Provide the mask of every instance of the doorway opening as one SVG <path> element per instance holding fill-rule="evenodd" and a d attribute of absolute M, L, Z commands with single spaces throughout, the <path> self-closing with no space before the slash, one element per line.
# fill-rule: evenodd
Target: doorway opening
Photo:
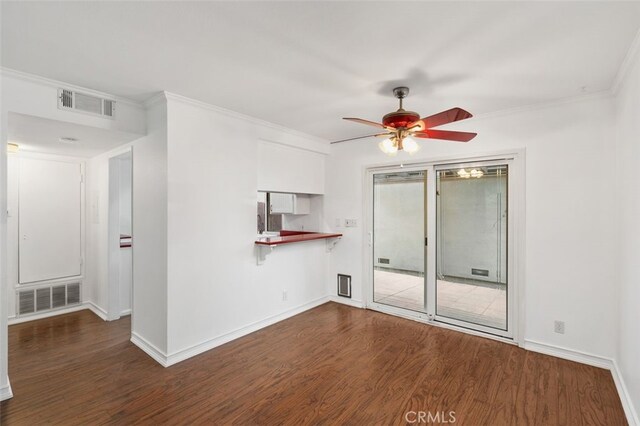
<path fill-rule="evenodd" d="M 109 216 L 108 220 L 109 260 L 109 300 L 108 315 L 110 320 L 117 319 L 123 316 L 131 314 L 132 310 L 133 284 L 133 253 L 132 210 L 132 152 L 131 150 L 109 159 Z"/>

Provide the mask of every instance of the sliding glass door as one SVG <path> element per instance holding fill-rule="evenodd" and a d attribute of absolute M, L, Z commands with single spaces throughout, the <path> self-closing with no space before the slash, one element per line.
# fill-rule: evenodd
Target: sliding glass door
<path fill-rule="evenodd" d="M 436 283 L 436 316 L 441 320 L 467 326 L 481 326 L 502 331 L 507 331 L 508 285 L 507 239 L 508 235 L 508 164 L 487 165 L 476 164 L 437 168 Z"/>
<path fill-rule="evenodd" d="M 373 298 L 374 302 L 419 312 L 426 312 L 425 297 L 426 292 L 424 283 L 425 275 L 426 196 L 426 171 L 398 171 L 374 175 L 373 189 L 374 208 L 373 289 Z"/>
<path fill-rule="evenodd" d="M 513 300 L 511 289 L 510 250 L 510 160 L 504 160 L 448 165 L 428 165 L 410 170 L 402 168 L 372 173 L 372 282 L 371 307 L 440 322 L 506 337 L 512 336 Z"/>

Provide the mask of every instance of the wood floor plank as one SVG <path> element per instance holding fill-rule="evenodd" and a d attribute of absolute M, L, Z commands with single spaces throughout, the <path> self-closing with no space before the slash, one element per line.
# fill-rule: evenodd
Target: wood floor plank
<path fill-rule="evenodd" d="M 130 342 L 130 319 L 106 323 L 87 310 L 9 327 L 9 370 L 15 398 L 0 403 L 1 425 L 65 424 L 236 424 L 240 425 L 407 424 L 406 413 L 423 411 L 444 420 L 450 411 L 455 411 L 456 424 L 483 425 L 557 424 L 562 425 L 590 424 L 623 425 L 627 422 L 610 372 L 527 351 L 507 344 L 370 311 L 328 303 L 165 369 Z"/>

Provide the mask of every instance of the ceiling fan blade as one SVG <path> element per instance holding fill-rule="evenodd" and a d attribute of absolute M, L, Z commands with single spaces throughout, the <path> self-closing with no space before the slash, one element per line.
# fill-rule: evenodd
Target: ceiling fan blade
<path fill-rule="evenodd" d="M 347 120 L 359 123 L 376 127 L 384 129 L 386 129 L 386 128 L 383 124 L 363 119 L 357 118 L 344 118 L 342 119 Z"/>
<path fill-rule="evenodd" d="M 463 142 L 467 142 L 473 139 L 478 133 L 440 130 L 428 129 L 427 130 L 416 132 L 411 135 L 420 138 L 424 138 L 445 140 Z"/>
<path fill-rule="evenodd" d="M 442 125 L 466 119 L 472 117 L 472 114 L 467 111 L 457 107 L 423 118 L 415 123 L 423 122 L 423 129 L 428 129 Z M 413 124 L 408 126 L 412 128 Z"/>
<path fill-rule="evenodd" d="M 330 142 L 330 144 L 333 144 L 345 142 L 355 140 L 373 137 L 387 136 L 391 136 L 394 134 L 390 133 L 377 133 L 379 134 L 375 134 L 358 137 L 351 138 L 335 141 Z"/>

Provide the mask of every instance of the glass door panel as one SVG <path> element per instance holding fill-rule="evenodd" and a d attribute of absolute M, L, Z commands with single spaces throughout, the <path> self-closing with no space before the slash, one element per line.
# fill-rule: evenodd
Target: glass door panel
<path fill-rule="evenodd" d="M 373 302 L 420 312 L 426 312 L 425 272 L 426 258 L 425 238 L 426 234 L 426 171 L 399 171 L 375 174 L 373 178 L 373 258 Z"/>
<path fill-rule="evenodd" d="M 508 200 L 508 164 L 491 165 L 477 164 L 437 169 L 436 188 L 436 293 L 435 313 L 438 320 L 479 328 L 472 325 L 504 331 L 508 330 L 507 318 L 508 296 L 507 246 Z"/>

